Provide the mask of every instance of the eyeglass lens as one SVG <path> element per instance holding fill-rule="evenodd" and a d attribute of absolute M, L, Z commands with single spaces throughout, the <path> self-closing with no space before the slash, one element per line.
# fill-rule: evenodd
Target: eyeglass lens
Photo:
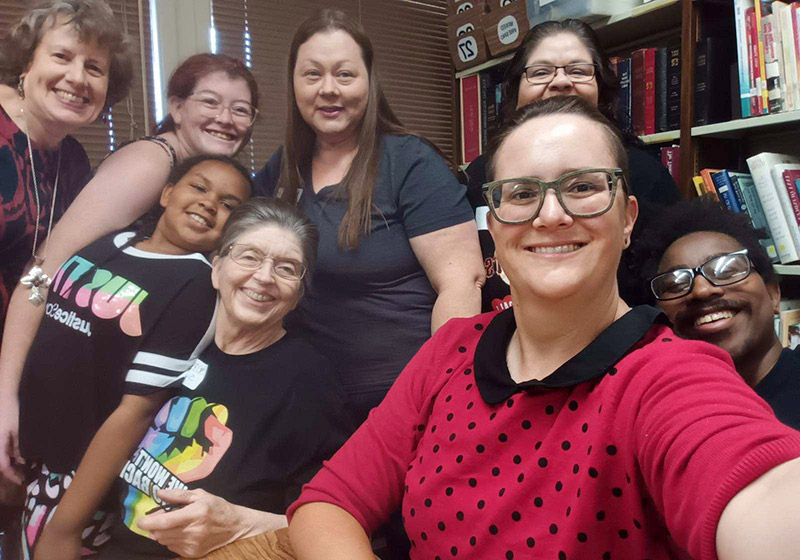
<path fill-rule="evenodd" d="M 231 247 L 230 254 L 232 260 L 244 268 L 255 270 L 261 268 L 267 260 L 272 261 L 272 268 L 275 274 L 284 278 L 295 280 L 302 278 L 305 272 L 305 268 L 302 263 L 291 259 L 276 257 L 271 257 L 266 255 L 256 248 L 245 245 L 239 245 L 235 244 Z"/>
<path fill-rule="evenodd" d="M 591 80 L 595 74 L 595 66 L 590 63 L 576 63 L 563 66 L 548 65 L 544 64 L 528 66 L 525 70 L 525 76 L 529 83 L 537 84 L 550 83 L 555 77 L 558 69 L 563 69 L 567 77 L 573 82 L 586 82 Z"/>
<path fill-rule="evenodd" d="M 746 253 L 732 253 L 713 258 L 695 269 L 679 269 L 656 276 L 651 283 L 653 291 L 658 299 L 672 299 L 684 296 L 691 292 L 694 286 L 694 278 L 698 273 L 715 286 L 722 286 L 739 282 L 748 276 L 750 271 L 750 262 Z"/>
<path fill-rule="evenodd" d="M 576 216 L 596 214 L 605 211 L 612 204 L 611 191 L 614 179 L 613 175 L 605 172 L 591 172 L 561 179 L 554 188 L 560 190 L 560 201 L 564 209 L 569 213 Z M 501 220 L 513 222 L 527 221 L 535 217 L 542 203 L 547 189 L 538 181 L 509 180 L 495 185 L 489 194 L 496 214 Z"/>
<path fill-rule="evenodd" d="M 235 102 L 229 105 L 224 104 L 217 98 L 210 94 L 199 94 L 193 97 L 205 112 L 210 116 L 217 116 L 226 109 L 230 109 L 231 119 L 250 125 L 254 121 L 256 114 L 256 109 L 250 104 L 243 101 Z"/>

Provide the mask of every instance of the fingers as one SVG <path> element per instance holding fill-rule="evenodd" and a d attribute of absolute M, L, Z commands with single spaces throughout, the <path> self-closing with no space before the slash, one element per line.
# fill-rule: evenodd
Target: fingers
<path fill-rule="evenodd" d="M 180 504 L 186 505 L 192 503 L 205 496 L 207 493 L 202 490 L 165 490 L 163 489 L 158 491 L 158 497 L 165 502 L 169 504 L 179 505 Z"/>

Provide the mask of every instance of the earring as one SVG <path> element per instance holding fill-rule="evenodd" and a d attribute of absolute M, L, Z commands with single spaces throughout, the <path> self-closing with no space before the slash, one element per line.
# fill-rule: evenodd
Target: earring
<path fill-rule="evenodd" d="M 624 240 L 624 248 L 626 249 L 629 247 L 630 243 L 630 239 L 627 237 L 625 237 Z"/>
<path fill-rule="evenodd" d="M 24 83 L 24 77 L 20 75 L 17 87 L 17 92 L 21 99 L 25 100 Z"/>
<path fill-rule="evenodd" d="M 105 107 L 101 113 L 100 117 L 103 123 L 107 124 L 109 120 L 110 109 L 109 107 Z"/>

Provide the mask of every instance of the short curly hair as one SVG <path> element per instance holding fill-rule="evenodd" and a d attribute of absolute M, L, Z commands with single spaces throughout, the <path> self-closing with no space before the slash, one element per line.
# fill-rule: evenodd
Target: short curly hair
<path fill-rule="evenodd" d="M 710 197 L 705 196 L 681 201 L 663 210 L 657 220 L 651 221 L 638 237 L 631 249 L 634 262 L 639 263 L 638 275 L 642 283 L 649 284 L 650 279 L 657 274 L 660 261 L 667 250 L 675 241 L 695 232 L 712 232 L 724 234 L 734 239 L 746 249 L 755 271 L 760 274 L 765 283 L 777 282 L 778 278 L 766 249 L 759 241 L 767 236 L 766 232 L 754 228 L 749 216 L 745 213 L 737 213 L 730 210 L 721 203 Z"/>
<path fill-rule="evenodd" d="M 99 45 L 109 51 L 110 64 L 108 78 L 108 87 L 104 108 L 109 108 L 127 96 L 133 76 L 133 61 L 128 38 L 123 31 L 112 10 L 104 0 L 44 0 L 39 2 L 24 15 L 20 22 L 10 28 L 0 47 L 0 83 L 14 87 L 18 84 L 21 74 L 26 71 L 33 59 L 34 53 L 42 38 L 61 18 L 65 19 L 64 24 L 68 24 L 77 30 L 81 41 L 96 40 Z"/>

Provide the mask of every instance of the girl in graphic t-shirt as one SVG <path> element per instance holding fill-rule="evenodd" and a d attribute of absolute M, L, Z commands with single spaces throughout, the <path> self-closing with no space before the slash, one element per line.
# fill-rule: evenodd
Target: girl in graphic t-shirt
<path fill-rule="evenodd" d="M 31 471 L 22 526 L 28 556 L 36 546 L 36 560 L 69 559 L 92 555 L 107 538 L 111 523 L 103 500 L 126 459 L 145 432 L 156 411 L 170 396 L 167 388 L 180 383 L 189 374 L 194 360 L 211 339 L 216 295 L 211 282 L 210 265 L 203 255 L 215 249 L 231 209 L 250 198 L 251 180 L 248 172 L 237 162 L 226 156 L 197 156 L 175 167 L 159 201 L 163 210 L 151 236 L 131 231 L 115 232 L 88 245 L 61 265 L 49 288 L 44 318 L 28 355 L 20 387 L 20 446 Z"/>

